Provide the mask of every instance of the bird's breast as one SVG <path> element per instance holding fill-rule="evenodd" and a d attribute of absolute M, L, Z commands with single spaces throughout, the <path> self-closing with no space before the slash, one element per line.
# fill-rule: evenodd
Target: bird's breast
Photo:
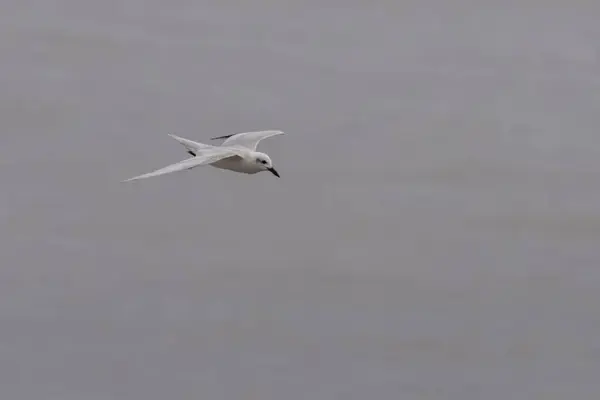
<path fill-rule="evenodd" d="M 229 158 L 223 159 L 211 164 L 213 166 L 217 168 L 229 170 L 242 173 L 253 174 L 258 172 L 261 170 L 258 165 L 252 162 L 248 162 L 248 161 L 240 157 L 231 157 Z"/>

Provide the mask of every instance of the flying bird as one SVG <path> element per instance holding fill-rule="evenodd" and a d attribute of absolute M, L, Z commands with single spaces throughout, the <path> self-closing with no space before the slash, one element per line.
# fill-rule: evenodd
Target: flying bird
<path fill-rule="evenodd" d="M 262 171 L 268 171 L 277 177 L 281 177 L 273 166 L 272 159 L 265 153 L 256 151 L 259 142 L 265 138 L 285 134 L 279 130 L 258 131 L 239 133 L 211 138 L 211 140 L 225 139 L 220 146 L 216 146 L 200 143 L 171 134 L 168 135 L 184 146 L 192 157 L 151 172 L 122 181 L 126 182 L 153 177 L 194 168 L 205 165 L 210 165 L 217 168 L 248 174 L 255 174 Z"/>

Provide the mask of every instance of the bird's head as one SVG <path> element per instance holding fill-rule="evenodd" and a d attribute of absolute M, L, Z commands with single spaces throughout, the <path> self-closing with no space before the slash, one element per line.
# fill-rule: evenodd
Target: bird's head
<path fill-rule="evenodd" d="M 267 154 L 258 152 L 254 153 L 256 155 L 254 159 L 256 164 L 257 164 L 261 169 L 269 171 L 277 177 L 280 177 L 279 173 L 273 168 L 273 166 L 272 162 L 270 158 Z"/>

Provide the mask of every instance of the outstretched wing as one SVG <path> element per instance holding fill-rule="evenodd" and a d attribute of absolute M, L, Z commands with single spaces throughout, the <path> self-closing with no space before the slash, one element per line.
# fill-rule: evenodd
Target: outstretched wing
<path fill-rule="evenodd" d="M 222 144 L 222 146 L 234 146 L 247 148 L 252 150 L 256 150 L 257 146 L 260 141 L 269 137 L 280 135 L 284 134 L 284 132 L 279 130 L 267 130 L 263 131 L 259 131 L 240 133 L 211 138 L 211 140 L 222 139 L 226 139 Z"/>
<path fill-rule="evenodd" d="M 211 151 L 204 154 L 181 161 L 151 172 L 128 179 L 122 182 L 128 182 L 140 179 L 143 179 L 180 171 L 191 169 L 200 166 L 210 164 L 225 158 L 236 156 L 239 154 L 231 149 L 224 149 L 216 148 L 217 151 Z"/>

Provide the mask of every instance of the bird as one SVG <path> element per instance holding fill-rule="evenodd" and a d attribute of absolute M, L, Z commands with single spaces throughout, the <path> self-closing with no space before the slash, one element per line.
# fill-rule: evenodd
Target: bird
<path fill-rule="evenodd" d="M 280 129 L 237 133 L 210 138 L 210 140 L 224 140 L 219 146 L 215 146 L 197 142 L 180 137 L 174 134 L 167 134 L 184 146 L 192 157 L 145 174 L 140 175 L 127 179 L 121 182 L 128 182 L 191 169 L 205 165 L 210 165 L 217 168 L 247 174 L 254 174 L 267 170 L 280 179 L 280 175 L 274 167 L 271 158 L 264 152 L 256 151 L 259 142 L 267 138 L 285 134 Z"/>

